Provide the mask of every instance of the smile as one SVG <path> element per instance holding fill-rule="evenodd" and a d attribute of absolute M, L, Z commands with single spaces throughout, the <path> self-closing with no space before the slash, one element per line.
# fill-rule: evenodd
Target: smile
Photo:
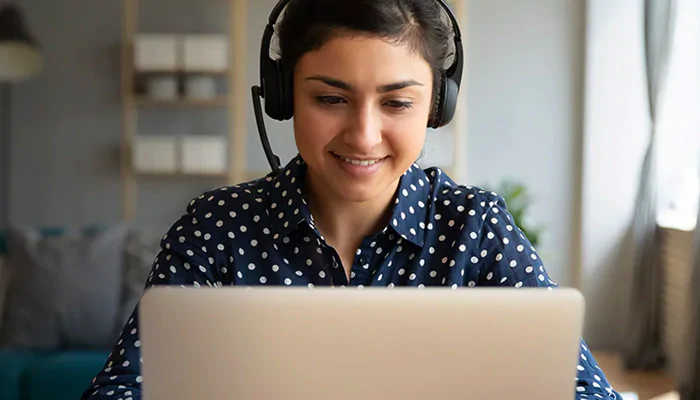
<path fill-rule="evenodd" d="M 345 162 L 348 163 L 355 165 L 362 166 L 370 166 L 375 164 L 383 160 L 384 159 L 367 159 L 363 160 L 357 159 L 353 159 L 345 157 L 338 155 L 339 158 Z"/>

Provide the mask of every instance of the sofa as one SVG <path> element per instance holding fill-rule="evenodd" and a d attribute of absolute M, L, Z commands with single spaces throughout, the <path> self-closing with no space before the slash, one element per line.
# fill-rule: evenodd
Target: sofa
<path fill-rule="evenodd" d="M 154 259 L 160 249 L 160 235 L 123 225 L 106 227 L 92 227 L 76 232 L 63 228 L 11 227 L 8 231 L 0 232 L 0 400 L 77 400 L 89 386 L 91 380 L 101 369 L 124 324 L 139 301 Z"/>

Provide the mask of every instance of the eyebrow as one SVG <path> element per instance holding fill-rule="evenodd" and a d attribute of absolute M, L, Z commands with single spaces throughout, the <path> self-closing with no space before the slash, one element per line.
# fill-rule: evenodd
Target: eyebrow
<path fill-rule="evenodd" d="M 407 87 L 416 86 L 423 86 L 423 84 L 414 80 L 405 80 L 397 82 L 384 85 L 377 87 L 377 92 L 381 93 L 385 93 L 399 90 L 403 89 Z M 349 84 L 340 80 L 328 77 L 326 76 L 317 75 L 306 78 L 306 80 L 314 80 L 319 81 L 328 85 L 347 91 L 352 91 L 353 89 L 352 85 Z"/>

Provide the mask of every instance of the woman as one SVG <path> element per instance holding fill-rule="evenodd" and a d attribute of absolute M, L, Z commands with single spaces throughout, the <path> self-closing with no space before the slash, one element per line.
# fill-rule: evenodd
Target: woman
<path fill-rule="evenodd" d="M 415 164 L 423 147 L 428 121 L 437 108 L 435 100 L 449 49 L 451 28 L 435 0 L 294 0 L 287 8 L 278 30 L 282 60 L 293 78 L 294 131 L 299 154 L 280 171 L 260 180 L 209 192 L 192 201 L 185 212 L 164 237 L 147 285 L 220 286 L 228 285 L 381 286 L 443 286 L 460 287 L 491 286 L 518 287 L 529 286 L 554 287 L 531 243 L 513 223 L 503 199 L 497 194 L 458 185 L 437 168 L 424 170 Z M 140 398 L 140 344 L 135 310 L 105 365 L 85 394 L 84 399 Z M 580 398 L 618 398 L 582 341 L 576 396 Z"/>

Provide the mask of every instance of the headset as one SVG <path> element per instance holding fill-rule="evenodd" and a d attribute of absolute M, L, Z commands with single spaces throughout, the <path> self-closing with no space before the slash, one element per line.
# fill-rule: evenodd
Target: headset
<path fill-rule="evenodd" d="M 281 166 L 279 157 L 272 151 L 264 124 L 260 97 L 265 98 L 265 113 L 274 120 L 283 121 L 291 119 L 294 113 L 293 108 L 293 91 L 291 71 L 286 71 L 283 65 L 282 59 L 271 59 L 270 54 L 270 47 L 275 25 L 284 8 L 293 0 L 280 0 L 271 13 L 263 35 L 260 56 L 260 72 L 261 86 L 252 86 L 253 105 L 258 130 L 266 157 L 274 173 L 279 173 Z M 451 66 L 441 72 L 440 88 L 434 109 L 430 116 L 428 123 L 429 128 L 435 129 L 445 126 L 453 119 L 456 109 L 463 68 L 463 50 L 460 29 L 455 16 L 447 3 L 443 0 L 436 0 L 450 18 L 453 27 L 455 51 L 454 60 Z"/>

